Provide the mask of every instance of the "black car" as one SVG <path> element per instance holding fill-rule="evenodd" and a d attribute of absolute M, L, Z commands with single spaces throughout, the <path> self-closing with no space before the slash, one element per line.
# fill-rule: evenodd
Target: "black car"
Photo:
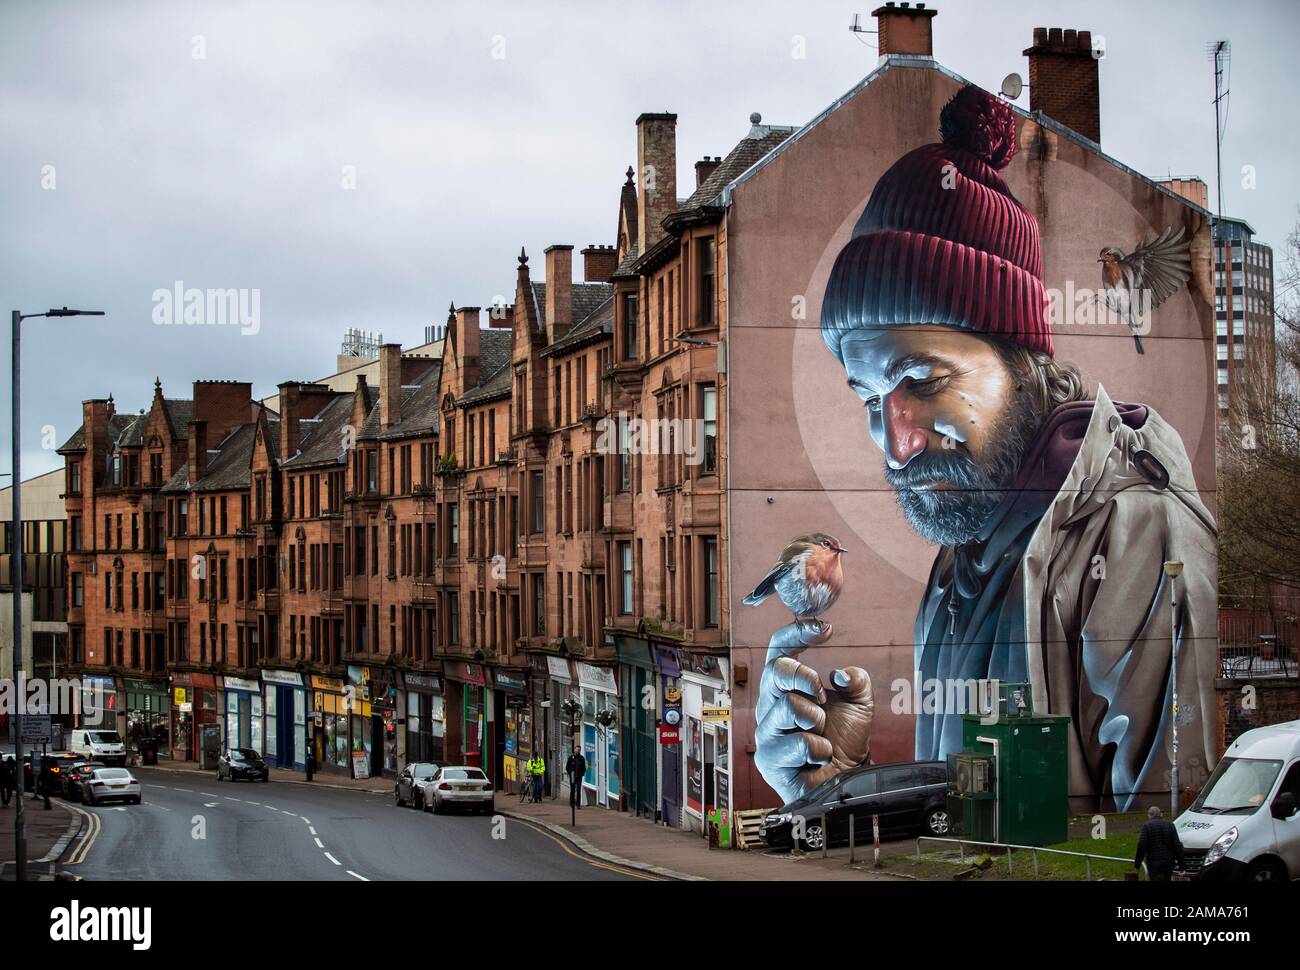
<path fill-rule="evenodd" d="M 82 785 L 96 769 L 107 767 L 104 763 L 94 761 L 79 760 L 72 763 L 62 770 L 60 780 L 62 797 L 67 800 L 78 801 L 82 798 Z"/>
<path fill-rule="evenodd" d="M 951 827 L 946 804 L 947 774 L 945 762 L 903 762 L 865 766 L 836 775 L 803 797 L 783 806 L 763 821 L 762 832 L 769 847 L 793 847 L 798 840 L 798 848 L 820 851 L 826 839 L 822 819 L 824 813 L 829 831 L 829 845 L 848 844 L 850 816 L 854 818 L 855 838 L 861 845 L 872 840 L 872 816 L 879 816 L 882 835 L 919 834 L 949 836 Z M 802 818 L 802 837 L 795 831 Z"/>
<path fill-rule="evenodd" d="M 64 752 L 50 754 L 38 755 L 38 763 L 42 790 L 52 796 L 63 796 L 63 775 L 73 765 L 83 760 L 81 756 Z"/>
<path fill-rule="evenodd" d="M 218 760 L 217 781 L 227 780 L 232 781 L 244 780 L 269 782 L 269 768 L 258 752 L 249 748 L 239 748 L 226 750 Z"/>

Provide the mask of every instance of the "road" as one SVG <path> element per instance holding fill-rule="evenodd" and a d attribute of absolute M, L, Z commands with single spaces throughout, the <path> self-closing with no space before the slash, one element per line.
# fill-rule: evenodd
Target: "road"
<path fill-rule="evenodd" d="M 440 815 L 394 806 L 392 795 L 285 783 L 217 783 L 210 775 L 132 768 L 143 785 L 143 805 L 81 807 L 94 817 L 88 830 L 65 859 L 65 871 L 87 880 L 240 880 L 630 880 L 647 875 L 584 856 L 550 833 L 519 820 L 477 815 Z"/>

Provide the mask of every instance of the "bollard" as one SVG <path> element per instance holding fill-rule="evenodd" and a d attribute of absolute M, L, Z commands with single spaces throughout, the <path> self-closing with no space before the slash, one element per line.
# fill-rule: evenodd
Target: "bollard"
<path fill-rule="evenodd" d="M 875 868 L 880 868 L 881 864 L 880 857 L 880 836 L 879 815 L 873 815 L 873 835 L 874 847 L 873 852 L 874 856 L 874 860 L 873 864 Z"/>
<path fill-rule="evenodd" d="M 1009 845 L 1007 848 L 1007 853 L 1008 869 L 1009 875 L 1013 875 L 1012 856 L 1012 850 Z"/>
<path fill-rule="evenodd" d="M 827 857 L 829 838 L 829 832 L 827 824 L 827 815 L 824 810 L 821 816 L 822 840 L 822 847 L 821 856 L 824 860 Z"/>
<path fill-rule="evenodd" d="M 855 863 L 856 859 L 855 815 L 851 813 L 849 817 L 849 833 L 850 849 L 849 860 L 850 864 Z"/>

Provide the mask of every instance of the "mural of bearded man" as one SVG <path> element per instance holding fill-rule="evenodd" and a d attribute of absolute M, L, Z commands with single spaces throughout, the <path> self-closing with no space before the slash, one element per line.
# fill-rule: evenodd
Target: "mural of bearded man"
<path fill-rule="evenodd" d="M 967 86 L 943 108 L 940 142 L 910 151 L 882 176 L 830 274 L 822 307 L 821 334 L 865 408 L 868 434 L 884 454 L 884 473 L 910 526 L 938 549 L 915 624 L 915 670 L 924 683 L 985 679 L 1031 683 L 1035 711 L 1071 716 L 1070 793 L 1103 809 L 1122 809 L 1170 790 L 1171 632 L 1178 642 L 1179 763 L 1213 764 L 1217 531 L 1199 496 L 1179 434 L 1148 406 L 1113 402 L 1102 386 L 1091 397 L 1077 368 L 1054 359 L 1037 221 L 1013 196 L 999 173 L 1017 150 L 1013 109 L 978 87 Z M 826 754 L 824 739 L 791 746 L 788 735 L 809 731 L 792 658 L 815 635 L 787 628 L 774 635 L 770 655 L 785 658 L 765 669 L 755 760 L 768 783 L 787 801 L 855 757 L 831 754 L 799 761 L 801 752 Z M 916 711 L 915 758 L 938 759 L 961 748 L 960 711 Z M 1174 614 L 1164 562 L 1184 562 Z"/>

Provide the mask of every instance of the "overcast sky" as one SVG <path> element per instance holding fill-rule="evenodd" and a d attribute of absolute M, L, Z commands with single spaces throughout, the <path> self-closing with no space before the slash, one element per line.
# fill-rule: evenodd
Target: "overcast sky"
<path fill-rule="evenodd" d="M 614 243 L 618 191 L 635 151 L 634 119 L 643 111 L 677 112 L 679 187 L 693 185 L 693 160 L 726 153 L 747 130 L 752 110 L 769 123 L 802 125 L 869 72 L 876 61 L 875 41 L 847 31 L 854 12 L 870 27 L 873 4 L 845 2 L 630 3 L 616 2 L 235 3 L 19 2 L 0 3 L 0 287 L 10 311 L 66 305 L 107 310 L 103 320 L 31 321 L 24 325 L 23 478 L 60 466 L 54 450 L 80 423 L 80 401 L 113 393 L 120 413 L 147 407 L 157 375 L 169 397 L 189 397 L 193 378 L 251 379 L 259 396 L 283 381 L 331 374 L 343 331 L 355 325 L 412 346 L 449 306 L 513 300 L 515 256 L 524 244 L 539 278 L 545 245 Z M 1224 148 L 1225 212 L 1250 220 L 1262 240 L 1280 248 L 1296 220 L 1300 89 L 1295 62 L 1300 6 L 1291 0 L 1219 2 L 1023 2 L 936 0 L 935 57 L 960 75 L 995 91 L 1007 72 L 1028 73 L 1023 55 L 1036 25 L 1090 29 L 1105 36 L 1108 53 L 1100 68 L 1104 150 L 1148 176 L 1214 175 L 1213 86 L 1206 41 L 1231 40 L 1231 96 Z M 260 290 L 260 331 L 253 337 L 234 327 L 156 326 L 151 319 L 154 291 L 186 287 Z M 1240 188 L 1243 165 L 1255 166 L 1257 188 Z M 9 374 L 9 340 L 4 339 L 0 364 Z M 7 434 L 0 468 L 11 469 Z"/>

